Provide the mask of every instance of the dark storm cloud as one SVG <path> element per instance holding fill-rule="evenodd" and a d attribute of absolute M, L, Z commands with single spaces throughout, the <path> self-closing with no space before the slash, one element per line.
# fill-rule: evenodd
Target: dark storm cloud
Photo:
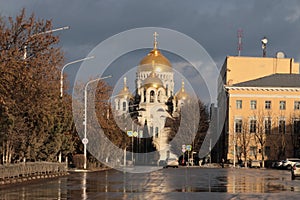
<path fill-rule="evenodd" d="M 226 55 L 237 55 L 237 29 L 242 28 L 244 34 L 242 55 L 249 56 L 261 56 L 261 45 L 260 40 L 263 36 L 267 36 L 269 40 L 268 48 L 268 56 L 274 56 L 277 51 L 284 51 L 288 57 L 294 57 L 299 63 L 300 57 L 300 39 L 299 35 L 300 31 L 300 1 L 296 0 L 283 1 L 281 0 L 252 0 L 248 1 L 232 0 L 217 0 L 213 1 L 203 0 L 193 0 L 187 1 L 171 0 L 153 1 L 131 0 L 89 0 L 85 1 L 79 0 L 65 1 L 57 0 L 45 1 L 29 0 L 25 1 L 11 0 L 10 1 L 0 0 L 0 14 L 4 16 L 14 16 L 19 13 L 22 8 L 26 8 L 27 14 L 34 12 L 38 18 L 52 19 L 54 27 L 58 27 L 67 25 L 71 27 L 71 30 L 58 33 L 61 38 L 61 44 L 66 55 L 66 62 L 85 57 L 98 43 L 115 34 L 132 28 L 152 26 L 163 27 L 173 29 L 181 32 L 191 37 L 200 43 L 208 52 L 219 66 L 224 62 Z"/>
<path fill-rule="evenodd" d="M 260 39 L 266 35 L 270 41 L 270 53 L 274 53 L 278 50 L 285 51 L 289 56 L 299 58 L 299 43 L 300 19 L 300 2 L 296 0 L 285 1 L 279 0 L 266 0 L 240 1 L 236 0 L 224 1 L 220 0 L 214 1 L 201 1 L 197 0 L 185 1 L 163 0 L 165 1 L 117 0 L 109 0 L 101 1 L 93 0 L 83 1 L 79 0 L 67 1 L 52 0 L 50 1 L 32 1 L 34 0 L 22 1 L 13 0 L 11 1 L 0 1 L 1 6 L 0 11 L 1 15 L 8 15 L 15 16 L 24 6 L 28 13 L 34 12 L 38 17 L 43 18 L 52 19 L 55 26 L 61 26 L 68 25 L 73 28 L 65 33 L 60 33 L 63 46 L 66 51 L 69 58 L 75 58 L 87 53 L 100 42 L 110 36 L 131 28 L 147 26 L 156 26 L 170 28 L 180 31 L 190 36 L 202 44 L 216 60 L 224 59 L 227 54 L 233 55 L 237 53 L 236 49 L 237 37 L 237 29 L 241 28 L 244 30 L 243 47 L 243 54 L 254 56 L 260 55 Z"/>

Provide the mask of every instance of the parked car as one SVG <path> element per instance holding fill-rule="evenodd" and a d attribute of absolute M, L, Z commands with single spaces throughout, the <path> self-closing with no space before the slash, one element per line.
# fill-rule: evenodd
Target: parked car
<path fill-rule="evenodd" d="M 284 160 L 280 160 L 280 161 L 273 162 L 272 164 L 272 168 L 274 168 L 279 169 L 283 167 L 282 165 L 283 165 Z"/>
<path fill-rule="evenodd" d="M 167 164 L 166 160 L 159 160 L 158 165 L 159 166 L 163 166 L 164 168 Z"/>
<path fill-rule="evenodd" d="M 166 166 L 164 167 L 168 168 L 169 167 L 178 168 L 179 164 L 178 159 L 174 158 L 168 158 L 166 161 Z"/>
<path fill-rule="evenodd" d="M 296 165 L 295 163 L 291 169 L 291 175 L 293 181 L 296 177 L 300 177 L 300 163 L 296 163 Z"/>
<path fill-rule="evenodd" d="M 261 166 L 261 162 L 258 160 L 252 160 L 250 163 L 250 167 L 253 168 L 260 168 Z"/>
<path fill-rule="evenodd" d="M 299 162 L 300 164 L 300 159 L 298 158 L 288 158 L 282 162 L 282 168 L 287 169 L 291 169 L 293 165 Z"/>

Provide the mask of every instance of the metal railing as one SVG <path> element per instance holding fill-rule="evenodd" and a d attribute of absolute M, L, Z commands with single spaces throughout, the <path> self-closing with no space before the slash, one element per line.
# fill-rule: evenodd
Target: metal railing
<path fill-rule="evenodd" d="M 4 165 L 0 165 L 0 181 L 4 181 L 16 179 L 26 180 L 34 177 L 37 178 L 45 178 L 50 176 L 48 175 L 62 175 L 67 174 L 67 168 L 65 163 L 42 162 L 41 162 L 25 162 L 27 163 L 23 163 Z"/>

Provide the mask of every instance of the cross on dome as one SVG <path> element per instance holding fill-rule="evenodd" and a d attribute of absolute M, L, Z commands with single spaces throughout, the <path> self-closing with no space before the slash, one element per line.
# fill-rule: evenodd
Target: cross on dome
<path fill-rule="evenodd" d="M 124 88 L 127 87 L 127 79 L 128 78 L 124 77 Z"/>
<path fill-rule="evenodd" d="M 154 37 L 154 49 L 157 49 L 158 42 L 157 41 L 158 33 L 156 32 L 155 31 L 153 35 Z"/>

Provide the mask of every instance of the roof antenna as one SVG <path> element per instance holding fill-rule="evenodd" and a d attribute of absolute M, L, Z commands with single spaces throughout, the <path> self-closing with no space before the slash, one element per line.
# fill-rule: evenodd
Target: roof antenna
<path fill-rule="evenodd" d="M 242 43 L 243 31 L 242 29 L 238 29 L 237 35 L 238 37 L 238 44 L 237 48 L 238 52 L 238 56 L 242 55 L 241 54 L 242 47 Z"/>
<path fill-rule="evenodd" d="M 265 37 L 261 39 L 263 53 L 263 57 L 266 57 L 266 49 L 268 41 L 266 37 Z"/>

